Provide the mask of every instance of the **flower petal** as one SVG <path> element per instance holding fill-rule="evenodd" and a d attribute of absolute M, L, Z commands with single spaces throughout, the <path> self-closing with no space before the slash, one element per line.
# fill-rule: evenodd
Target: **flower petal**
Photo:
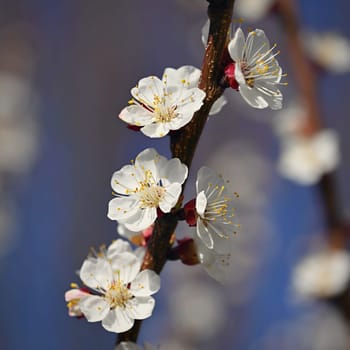
<path fill-rule="evenodd" d="M 210 110 L 209 114 L 210 116 L 218 114 L 227 103 L 227 98 L 225 96 L 221 96 L 218 100 L 215 101 Z"/>
<path fill-rule="evenodd" d="M 107 254 L 106 254 L 108 259 L 112 260 L 117 256 L 122 253 L 127 252 L 131 252 L 131 247 L 129 243 L 128 242 L 121 239 L 117 239 L 109 246 L 107 250 Z"/>
<path fill-rule="evenodd" d="M 174 183 L 169 186 L 167 186 L 165 194 L 162 200 L 159 204 L 159 208 L 165 213 L 169 213 L 171 210 L 176 204 L 181 193 L 182 188 L 181 184 L 177 183 Z"/>
<path fill-rule="evenodd" d="M 139 185 L 138 181 L 142 179 L 142 175 L 140 179 L 140 175 L 134 165 L 124 165 L 121 169 L 117 171 L 112 175 L 111 182 L 111 186 L 113 190 L 118 194 L 128 195 L 138 187 Z"/>
<path fill-rule="evenodd" d="M 158 275 L 153 271 L 149 270 L 142 270 L 131 283 L 130 288 L 131 293 L 136 296 L 148 296 L 153 294 L 157 292 L 160 288 L 160 279 Z"/>
<path fill-rule="evenodd" d="M 144 103 L 149 106 L 154 106 L 154 99 L 157 95 L 159 97 L 164 95 L 164 84 L 158 77 L 152 76 L 141 79 L 139 82 L 137 91 L 134 90 L 135 95 L 134 97 L 142 103 Z"/>
<path fill-rule="evenodd" d="M 119 118 L 129 124 L 138 126 L 142 126 L 147 125 L 153 122 L 153 113 L 148 110 L 138 105 L 132 105 L 123 109 L 119 115 Z"/>
<path fill-rule="evenodd" d="M 199 219 L 197 220 L 197 224 L 196 231 L 199 238 L 200 238 L 207 248 L 212 249 L 213 247 L 213 239 L 209 231 L 201 219 Z"/>
<path fill-rule="evenodd" d="M 111 310 L 110 311 L 106 317 L 102 320 L 102 326 L 108 331 L 117 333 L 121 333 L 131 329 L 134 323 L 134 319 L 130 318 L 126 311 L 120 308 L 116 308 Z"/>
<path fill-rule="evenodd" d="M 246 44 L 246 52 L 247 62 L 249 65 L 251 64 L 260 58 L 257 54 L 258 53 L 263 53 L 267 52 L 270 48 L 270 43 L 263 30 L 259 29 L 255 29 L 255 30 L 248 33 Z"/>
<path fill-rule="evenodd" d="M 233 61 L 237 62 L 243 59 L 243 55 L 245 47 L 245 39 L 244 34 L 241 28 L 238 28 L 235 33 L 233 38 L 230 41 L 228 45 L 228 50 L 231 57 Z"/>
<path fill-rule="evenodd" d="M 197 178 L 196 185 L 197 193 L 203 191 L 206 193 L 210 192 L 210 188 L 217 186 L 217 185 L 221 187 L 222 183 L 218 181 L 220 179 L 216 171 L 208 167 L 204 166 L 199 169 L 199 170 L 197 174 Z"/>
<path fill-rule="evenodd" d="M 105 318 L 109 311 L 110 307 L 110 306 L 107 301 L 105 301 L 102 297 L 98 296 L 96 296 L 90 295 L 92 296 L 87 296 L 82 298 L 79 302 L 79 306 L 82 312 L 86 318 L 89 322 L 95 322 L 100 321 Z"/>
<path fill-rule="evenodd" d="M 153 208 L 148 208 L 140 209 L 133 217 L 128 219 L 129 220 L 122 222 L 125 224 L 126 228 L 132 231 L 136 232 L 141 231 L 147 228 L 152 224 L 153 224 L 157 217 L 157 209 L 152 207 Z"/>
<path fill-rule="evenodd" d="M 159 123 L 155 123 L 149 124 L 145 126 L 140 129 L 143 134 L 149 137 L 154 138 L 158 138 L 163 137 L 168 134 L 170 130 L 170 126 L 169 123 L 161 122 L 157 122 Z"/>
<path fill-rule="evenodd" d="M 178 158 L 172 158 L 165 164 L 159 169 L 159 176 L 162 180 L 164 185 L 166 185 L 168 183 L 176 183 L 183 184 L 187 177 L 188 173 L 188 169 L 186 165 L 182 163 L 181 162 Z M 166 179 L 167 183 L 164 182 Z"/>
<path fill-rule="evenodd" d="M 196 201 L 196 211 L 198 215 L 202 216 L 204 215 L 207 204 L 207 199 L 205 194 L 204 191 L 201 191 L 201 192 L 197 194 Z"/>
<path fill-rule="evenodd" d="M 122 221 L 128 220 L 128 219 L 137 215 L 141 210 L 138 205 L 139 204 L 136 198 L 132 197 L 118 197 L 109 201 L 108 207 L 108 211 L 107 215 L 109 219 L 113 220 Z"/>
<path fill-rule="evenodd" d="M 144 319 L 150 317 L 154 308 L 155 304 L 155 299 L 149 296 L 145 296 L 147 297 L 136 297 L 132 299 L 130 299 L 126 307 L 126 311 L 129 316 L 130 317 L 136 319 Z"/>
<path fill-rule="evenodd" d="M 239 91 L 241 95 L 249 105 L 255 108 L 262 109 L 268 107 L 268 104 L 264 98 L 259 94 L 257 90 L 248 86 L 244 84 L 240 85 Z"/>
<path fill-rule="evenodd" d="M 80 270 L 80 277 L 84 284 L 90 288 L 97 290 L 103 289 L 107 289 L 110 284 L 112 283 L 113 279 L 113 275 L 111 265 L 104 259 L 98 258 L 93 260 L 89 259 L 85 260 Z"/>
<path fill-rule="evenodd" d="M 177 69 L 171 68 L 166 68 L 163 75 L 163 81 L 166 81 L 168 86 L 177 85 L 182 85 L 187 88 L 197 87 L 198 85 L 201 72 L 198 68 L 189 65 L 185 65 Z"/>
<path fill-rule="evenodd" d="M 141 263 L 139 259 L 133 253 L 125 252 L 115 257 L 111 263 L 114 275 L 116 276 L 115 279 L 122 281 L 122 283 L 126 285 L 131 282 L 135 279 L 139 272 L 141 267 Z"/>

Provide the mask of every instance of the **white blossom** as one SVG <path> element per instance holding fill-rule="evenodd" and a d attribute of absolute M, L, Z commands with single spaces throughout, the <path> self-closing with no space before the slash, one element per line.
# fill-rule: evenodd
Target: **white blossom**
<path fill-rule="evenodd" d="M 131 90 L 133 98 L 130 102 L 130 106 L 124 108 L 119 115 L 121 119 L 129 124 L 141 127 L 141 131 L 146 135 L 150 137 L 162 137 L 169 133 L 170 130 L 175 130 L 179 129 L 191 121 L 194 113 L 202 106 L 205 96 L 205 92 L 196 86 L 189 86 L 187 78 L 188 72 L 186 68 L 179 70 L 175 80 L 170 76 L 164 73 L 162 79 L 152 76 L 141 79 L 136 87 Z"/>
<path fill-rule="evenodd" d="M 195 206 L 197 215 L 196 230 L 198 237 L 208 249 L 213 249 L 220 254 L 225 248 L 227 243 L 226 240 L 230 238 L 236 231 L 239 226 L 233 222 L 236 208 L 233 205 L 233 196 L 228 192 L 226 183 L 215 171 L 207 167 L 202 167 L 198 172 L 196 184 L 197 192 Z"/>
<path fill-rule="evenodd" d="M 181 192 L 182 185 L 187 177 L 188 171 L 186 165 L 182 164 L 178 158 L 174 158 L 169 160 L 157 153 L 155 149 L 148 148 L 141 152 L 136 158 L 134 164 L 124 166 L 123 168 L 113 174 L 111 182 L 112 189 L 114 190 L 116 197 L 109 202 L 108 217 L 112 220 L 116 220 L 125 225 L 127 229 L 135 232 L 144 230 L 153 224 L 157 217 L 157 207 L 164 213 L 169 213 L 176 204 Z"/>
<path fill-rule="evenodd" d="M 131 342 L 122 342 L 114 349 L 117 350 L 157 350 L 157 348 L 150 344 L 146 342 L 145 341 L 144 346 L 143 348 L 135 343 Z"/>
<path fill-rule="evenodd" d="M 266 15 L 267 15 L 269 11 L 273 5 L 276 0 L 238 0 L 235 4 L 235 13 L 244 18 L 245 19 L 252 21 L 256 21 L 261 19 Z"/>
<path fill-rule="evenodd" d="M 279 171 L 282 175 L 303 185 L 311 185 L 316 183 L 326 173 L 333 171 L 337 166 L 340 160 L 339 147 L 339 142 L 337 133 L 331 130 L 323 130 L 310 137 L 297 136 L 284 139 L 282 145 L 282 149 L 278 166 Z"/>
<path fill-rule="evenodd" d="M 97 294 L 91 294 L 81 297 L 78 303 L 79 309 L 89 322 L 95 322 L 102 321 L 102 325 L 106 330 L 118 333 L 125 332 L 133 326 L 135 319 L 144 319 L 151 316 L 155 302 L 151 295 L 157 292 L 160 286 L 160 281 L 159 277 L 155 272 L 148 270 L 144 270 L 140 272 L 141 262 L 138 256 L 129 251 L 128 243 L 117 239 L 107 250 L 103 250 L 95 257 L 88 257 L 84 262 L 80 270 L 80 278 L 89 289 Z"/>
<path fill-rule="evenodd" d="M 346 38 L 335 32 L 317 33 L 308 32 L 303 35 L 304 41 L 304 46 L 306 51 L 309 55 L 318 65 L 335 73 L 345 73 L 350 71 L 350 41 Z"/>
<path fill-rule="evenodd" d="M 253 107 L 261 109 L 268 107 L 272 109 L 280 109 L 282 106 L 282 95 L 278 87 L 281 83 L 282 71 L 275 57 L 278 53 L 273 53 L 275 45 L 271 46 L 263 30 L 257 29 L 249 32 L 246 41 L 242 29 L 238 28 L 235 33 L 233 39 L 229 42 L 228 49 L 230 56 L 235 63 L 227 66 L 225 70 L 226 76 L 231 87 L 237 89 L 248 104 Z"/>
<path fill-rule="evenodd" d="M 350 279 L 350 257 L 347 251 L 324 251 L 311 254 L 302 260 L 295 268 L 293 276 L 293 287 L 298 294 L 304 297 L 330 297 L 338 295 L 344 291 L 348 284 Z"/>

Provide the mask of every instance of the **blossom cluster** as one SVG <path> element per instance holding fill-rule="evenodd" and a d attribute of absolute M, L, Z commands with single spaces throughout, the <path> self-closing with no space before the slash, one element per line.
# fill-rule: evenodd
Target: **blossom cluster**
<path fill-rule="evenodd" d="M 83 317 L 90 322 L 100 322 L 107 331 L 118 333 L 126 332 L 133 327 L 135 320 L 141 320 L 151 316 L 155 305 L 153 295 L 160 289 L 160 278 L 154 271 L 148 270 L 143 261 L 148 242 L 152 237 L 158 218 L 167 215 L 188 224 L 189 235 L 182 239 L 177 238 L 177 243 L 168 253 L 169 260 L 179 260 L 188 265 L 201 264 L 211 277 L 222 282 L 230 265 L 230 245 L 227 241 L 233 238 L 239 226 L 236 221 L 236 193 L 230 191 L 227 181 L 214 170 L 204 166 L 198 170 L 196 184 L 196 196 L 183 204 L 184 199 L 183 192 L 189 169 L 178 157 L 168 159 L 152 147 L 141 151 L 130 164 L 123 166 L 112 175 L 111 182 L 114 197 L 108 204 L 107 218 L 118 222 L 118 234 L 140 248 L 133 250 L 129 242 L 117 238 L 109 247 L 103 247 L 85 260 L 79 271 L 82 287 L 74 283 L 65 296 L 70 316 Z M 186 65 L 176 69 L 166 67 L 161 78 L 151 76 L 141 79 L 131 90 L 132 97 L 127 106 L 119 113 L 119 118 L 128 124 L 129 128 L 138 131 L 151 138 L 158 138 L 178 132 L 189 124 L 200 110 L 208 97 L 201 87 L 201 71 L 193 66 Z M 242 31 L 239 27 L 227 45 L 223 80 L 224 85 L 240 92 L 244 100 L 252 107 L 278 109 L 282 107 L 282 95 L 278 87 L 281 83 L 282 71 L 275 57 L 279 53 L 274 53 L 264 32 L 260 28 L 250 32 L 246 40 Z M 228 101 L 222 95 L 211 106 L 210 115 L 217 114 Z M 132 344 L 122 343 L 117 348 L 124 349 L 139 349 Z"/>

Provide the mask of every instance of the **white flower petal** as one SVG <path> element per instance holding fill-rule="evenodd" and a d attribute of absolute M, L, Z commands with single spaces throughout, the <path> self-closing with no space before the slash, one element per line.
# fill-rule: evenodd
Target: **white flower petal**
<path fill-rule="evenodd" d="M 183 184 L 187 177 L 188 173 L 188 169 L 186 165 L 182 163 L 181 162 L 178 158 L 172 158 L 165 164 L 159 169 L 159 175 L 163 182 L 166 180 L 166 184 L 171 183 L 175 183 Z"/>
<path fill-rule="evenodd" d="M 109 201 L 108 207 L 108 211 L 107 215 L 109 219 L 114 220 L 123 221 L 128 219 L 129 218 L 133 217 L 139 213 L 140 209 L 138 205 L 140 205 L 139 204 L 136 198 L 130 197 L 118 197 Z"/>
<path fill-rule="evenodd" d="M 133 253 L 125 252 L 115 257 L 111 263 L 113 270 L 116 279 L 121 281 L 125 285 L 133 281 L 139 272 L 141 267 L 141 262 Z"/>
<path fill-rule="evenodd" d="M 216 251 L 216 247 L 214 242 L 214 249 L 208 249 L 198 237 L 195 237 L 194 239 L 197 249 L 197 253 L 199 257 L 201 263 L 204 268 L 210 277 L 223 284 L 228 282 L 229 275 L 232 268 L 230 264 L 231 251 L 229 242 L 225 242 L 226 249 L 224 254 Z"/>
<path fill-rule="evenodd" d="M 142 169 L 146 169 L 152 172 L 153 177 L 158 180 L 158 166 L 155 164 L 159 162 L 163 159 L 165 159 L 166 158 L 160 155 L 159 155 L 157 151 L 153 148 L 147 148 L 138 154 L 135 160 L 135 168 L 139 169 L 143 173 Z"/>
<path fill-rule="evenodd" d="M 187 88 L 197 87 L 200 79 L 201 71 L 197 68 L 193 66 L 187 65 L 181 67 L 177 69 L 171 68 L 166 68 L 163 75 L 163 81 L 167 80 L 167 85 L 170 86 L 175 84 L 178 85 L 183 85 Z"/>
<path fill-rule="evenodd" d="M 199 169 L 197 175 L 196 188 L 198 193 L 202 191 L 207 191 L 208 189 L 208 185 L 211 184 L 211 187 L 220 186 L 222 185 L 222 179 L 219 178 L 217 172 L 212 169 L 208 167 L 204 166 Z"/>
<path fill-rule="evenodd" d="M 199 219 L 197 220 L 197 224 L 196 231 L 199 238 L 200 238 L 207 248 L 212 249 L 213 247 L 213 240 L 212 236 L 209 231 L 207 227 L 206 227 L 201 219 Z"/>
<path fill-rule="evenodd" d="M 196 201 L 196 211 L 198 215 L 203 216 L 207 205 L 207 199 L 205 195 L 204 191 L 201 191 L 201 192 L 197 194 Z"/>
<path fill-rule="evenodd" d="M 244 49 L 245 45 L 245 38 L 243 32 L 241 28 L 237 28 L 233 38 L 230 41 L 228 45 L 228 50 L 232 60 L 236 62 L 242 60 L 243 58 Z"/>
<path fill-rule="evenodd" d="M 153 122 L 153 114 L 148 110 L 138 105 L 130 105 L 132 106 L 125 107 L 121 112 L 118 117 L 129 124 L 139 126 L 147 125 Z"/>
<path fill-rule="evenodd" d="M 79 306 L 82 312 L 86 318 L 89 322 L 96 322 L 100 321 L 105 318 L 109 311 L 110 307 L 110 305 L 101 297 L 92 295 L 90 296 L 86 296 L 79 300 Z"/>
<path fill-rule="evenodd" d="M 117 239 L 108 247 L 106 255 L 107 255 L 107 259 L 113 260 L 115 257 L 122 253 L 127 252 L 131 252 L 131 247 L 129 243 L 128 242 L 121 239 Z"/>
<path fill-rule="evenodd" d="M 149 270 L 142 270 L 131 283 L 130 288 L 131 293 L 136 296 L 148 296 L 153 294 L 157 292 L 160 288 L 160 279 L 158 275 L 153 271 Z"/>
<path fill-rule="evenodd" d="M 255 58 L 255 62 L 259 57 L 255 54 L 259 53 L 257 52 L 262 53 L 267 52 L 270 48 L 270 43 L 263 30 L 259 29 L 255 29 L 256 30 L 249 32 L 246 43 L 247 51 L 248 63 L 252 62 L 248 59 L 251 58 Z"/>
<path fill-rule="evenodd" d="M 109 263 L 104 259 L 98 258 L 93 260 L 89 259 L 85 260 L 80 270 L 80 277 L 84 284 L 89 287 L 96 290 L 105 289 L 112 283 L 113 279 L 113 275 L 111 267 Z"/>
<path fill-rule="evenodd" d="M 241 95 L 249 105 L 255 108 L 262 109 L 268 107 L 268 104 L 264 98 L 254 89 L 253 89 L 246 85 L 240 85 L 239 91 Z"/>
<path fill-rule="evenodd" d="M 126 311 L 129 316 L 129 317 L 140 320 L 140 319 L 144 319 L 150 317 L 154 308 L 155 304 L 155 299 L 149 296 L 144 296 L 146 297 L 136 297 L 130 300 L 127 305 L 126 307 Z"/>
<path fill-rule="evenodd" d="M 122 333 L 130 329 L 131 329 L 134 324 L 134 319 L 130 318 L 126 311 L 124 309 L 120 308 L 115 308 L 117 309 L 112 309 L 108 314 L 102 321 L 102 326 L 108 331 L 118 333 Z"/>
<path fill-rule="evenodd" d="M 205 24 L 202 28 L 201 33 L 201 39 L 204 46 L 208 45 L 207 44 L 209 32 L 210 25 L 210 21 L 208 19 Z"/>
<path fill-rule="evenodd" d="M 136 99 L 140 100 L 141 103 L 146 102 L 147 105 L 152 106 L 154 105 L 154 97 L 157 96 L 162 96 L 163 94 L 163 88 L 164 86 L 162 82 L 159 78 L 154 76 L 149 76 L 151 77 L 144 78 L 139 81 L 138 86 L 138 95 L 134 96 Z"/>
<path fill-rule="evenodd" d="M 145 126 L 140 129 L 143 134 L 149 137 L 154 138 L 158 138 L 163 137 L 169 133 L 170 129 L 170 123 L 153 123 Z"/>
<path fill-rule="evenodd" d="M 221 96 L 218 100 L 217 99 L 210 110 L 209 114 L 210 116 L 218 114 L 227 103 L 227 100 L 225 96 Z"/>
<path fill-rule="evenodd" d="M 111 186 L 114 192 L 125 195 L 129 195 L 130 191 L 134 191 L 139 185 L 138 183 L 140 175 L 134 165 L 124 165 L 121 169 L 117 171 L 112 175 L 111 182 Z"/>
<path fill-rule="evenodd" d="M 125 222 L 124 223 L 127 229 L 128 229 L 135 232 L 141 231 L 147 228 L 152 224 L 153 224 L 157 217 L 157 208 L 150 208 L 140 209 L 137 213 L 132 219 Z"/>
<path fill-rule="evenodd" d="M 206 95 L 204 91 L 196 87 L 194 88 L 188 89 L 184 89 L 182 94 L 181 96 L 181 100 L 178 102 L 176 112 L 181 115 L 193 115 L 198 110 L 199 110 L 202 105 Z"/>
<path fill-rule="evenodd" d="M 165 213 L 169 213 L 174 206 L 175 206 L 181 193 L 182 187 L 179 183 L 174 183 L 172 184 L 166 188 L 166 191 L 162 200 L 159 204 L 159 208 Z"/>

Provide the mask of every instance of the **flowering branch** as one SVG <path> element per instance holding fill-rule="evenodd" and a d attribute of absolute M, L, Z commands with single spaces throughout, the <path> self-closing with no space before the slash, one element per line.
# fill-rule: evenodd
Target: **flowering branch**
<path fill-rule="evenodd" d="M 206 97 L 202 106 L 194 115 L 192 121 L 179 130 L 171 132 L 170 144 L 172 156 L 178 158 L 190 168 L 197 144 L 212 106 L 215 101 L 220 97 L 224 89 L 220 84 L 224 75 L 224 64 L 223 59 L 226 47 L 229 39 L 228 35 L 231 24 L 234 0 L 208 0 L 209 4 L 208 9 L 208 14 L 210 21 L 209 35 L 200 79 L 199 88 L 206 92 Z M 153 233 L 148 245 L 147 251 L 143 262 L 142 269 L 149 269 L 154 271 L 160 273 L 167 259 L 167 254 L 172 244 L 172 235 L 177 225 L 177 218 L 171 213 L 161 216 L 156 220 Z M 137 321 L 133 327 L 128 331 L 120 334 L 117 340 L 117 344 L 124 341 L 132 341 L 136 342 L 141 323 L 141 321 Z"/>

